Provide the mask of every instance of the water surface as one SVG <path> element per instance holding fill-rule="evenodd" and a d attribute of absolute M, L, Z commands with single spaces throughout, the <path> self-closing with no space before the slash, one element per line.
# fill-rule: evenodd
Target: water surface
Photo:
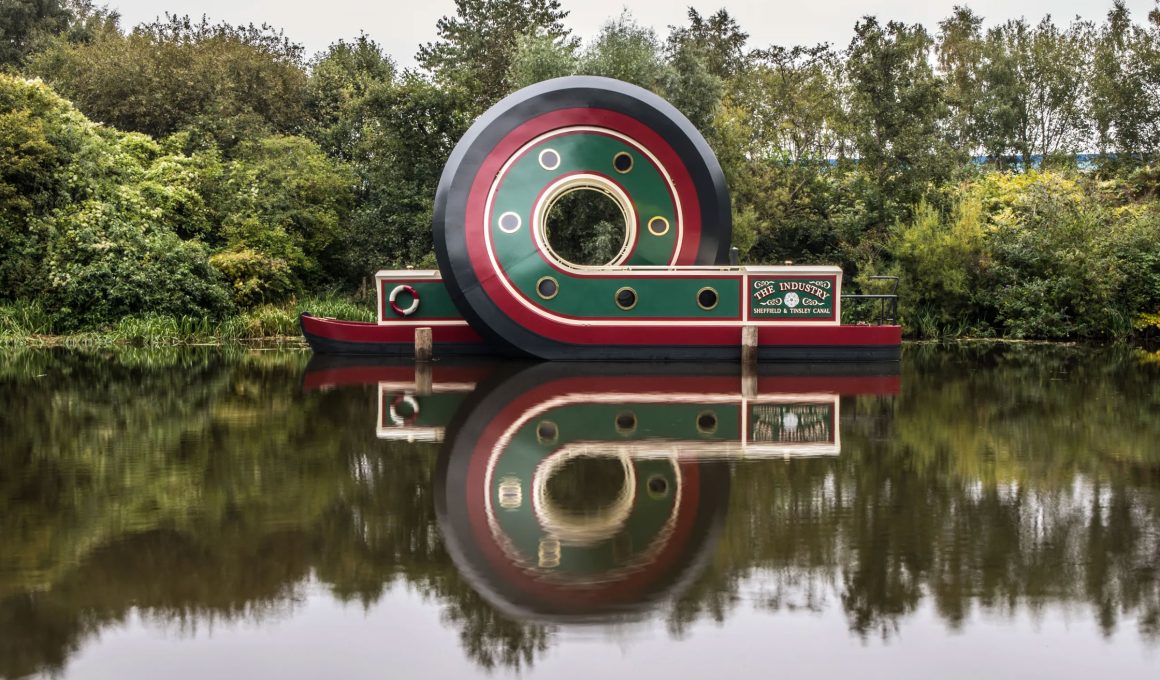
<path fill-rule="evenodd" d="M 774 673 L 796 677 L 1157 677 L 1160 658 L 1160 364 L 1140 352 L 1079 346 L 908 346 L 899 372 L 870 367 L 771 369 L 743 377 L 731 367 L 440 364 L 429 374 L 404 365 L 319 362 L 297 351 L 199 351 L 90 353 L 4 350 L 0 370 L 0 677 L 100 678 L 509 676 L 584 678 L 633 674 L 678 678 Z"/>

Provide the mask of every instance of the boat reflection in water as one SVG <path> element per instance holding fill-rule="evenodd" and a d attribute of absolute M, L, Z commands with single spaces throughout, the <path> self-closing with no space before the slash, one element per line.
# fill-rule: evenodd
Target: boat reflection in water
<path fill-rule="evenodd" d="M 708 563 L 726 518 L 732 459 L 837 456 L 840 451 L 839 415 L 841 394 L 892 394 L 898 391 L 898 375 L 852 375 L 862 366 L 844 367 L 845 375 L 823 375 L 706 373 L 702 366 L 545 364 L 502 368 L 488 377 L 480 366 L 444 366 L 415 370 L 412 365 L 370 365 L 361 372 L 313 372 L 306 381 L 316 387 L 348 380 L 375 381 L 379 387 L 377 433 L 380 438 L 443 442 L 434 481 L 437 519 L 448 552 L 472 588 L 511 618 L 558 623 L 634 619 L 683 591 Z"/>

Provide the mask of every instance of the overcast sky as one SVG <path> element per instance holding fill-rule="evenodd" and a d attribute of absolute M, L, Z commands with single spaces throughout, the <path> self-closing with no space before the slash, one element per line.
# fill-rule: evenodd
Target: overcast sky
<path fill-rule="evenodd" d="M 855 21 L 864 14 L 922 24 L 934 31 L 939 20 L 949 15 L 954 4 L 966 4 L 984 17 L 987 26 L 1022 16 L 1035 23 L 1049 12 L 1063 25 L 1075 16 L 1102 21 L 1113 0 L 972 0 L 927 0 L 812 0 L 787 2 L 761 0 L 562 0 L 563 8 L 570 12 L 566 22 L 575 34 L 586 40 L 596 33 L 600 25 L 627 6 L 640 24 L 653 27 L 664 38 L 669 26 L 683 23 L 687 6 L 693 6 L 706 16 L 724 6 L 750 36 L 750 47 L 828 42 L 843 47 L 849 43 Z M 340 38 L 350 39 L 365 31 L 403 66 L 413 66 L 417 46 L 435 39 L 435 21 L 454 11 L 454 0 L 328 0 L 324 2 L 303 2 L 296 0 L 111 0 L 105 3 L 121 12 L 123 28 L 154 19 L 165 12 L 208 17 L 212 22 L 247 23 L 269 23 L 284 30 L 288 38 L 305 46 L 308 57 Z M 1156 0 L 1126 0 L 1135 20 L 1143 22 Z"/>

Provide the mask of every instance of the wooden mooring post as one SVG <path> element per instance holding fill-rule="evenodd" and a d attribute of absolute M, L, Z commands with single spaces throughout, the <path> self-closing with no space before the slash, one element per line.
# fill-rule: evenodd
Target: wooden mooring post
<path fill-rule="evenodd" d="M 754 325 L 745 325 L 742 327 L 741 350 L 741 360 L 743 365 L 756 365 L 758 358 L 758 327 Z"/>
<path fill-rule="evenodd" d="M 433 392 L 433 384 L 432 367 L 430 362 L 415 363 L 415 393 L 417 397 L 430 396 Z"/>
<path fill-rule="evenodd" d="M 415 331 L 415 359 L 417 363 L 426 363 L 431 361 L 433 356 L 433 350 L 432 329 L 429 327 L 418 327 Z"/>
<path fill-rule="evenodd" d="M 743 397 L 750 399 L 757 397 L 758 387 L 758 374 L 757 370 L 758 358 L 758 330 L 756 326 L 746 324 L 742 329 L 741 374 Z"/>

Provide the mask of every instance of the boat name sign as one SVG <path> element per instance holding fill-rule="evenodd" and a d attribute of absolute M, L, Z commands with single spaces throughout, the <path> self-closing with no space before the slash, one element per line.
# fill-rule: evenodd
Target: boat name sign
<path fill-rule="evenodd" d="M 834 277 L 788 278 L 778 278 L 757 278 L 750 281 L 750 311 L 753 318 L 834 319 Z"/>

